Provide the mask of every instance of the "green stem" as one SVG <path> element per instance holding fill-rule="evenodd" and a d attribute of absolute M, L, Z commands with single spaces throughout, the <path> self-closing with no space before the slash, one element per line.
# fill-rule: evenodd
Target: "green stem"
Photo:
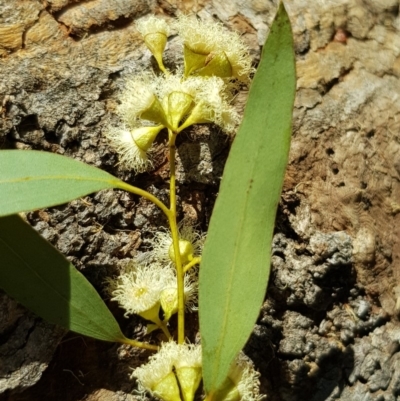
<path fill-rule="evenodd" d="M 185 273 L 191 268 L 197 264 L 200 264 L 201 260 L 201 257 L 196 257 L 191 260 L 193 261 L 191 261 L 183 267 L 183 273 Z"/>
<path fill-rule="evenodd" d="M 170 210 L 169 221 L 175 256 L 175 262 L 177 277 L 178 303 L 178 344 L 182 344 L 185 340 L 184 315 L 184 276 L 181 259 L 179 245 L 179 236 L 177 224 L 176 205 L 176 175 L 175 154 L 176 150 L 175 145 L 176 135 L 169 129 L 169 142 L 170 164 Z"/>
<path fill-rule="evenodd" d="M 170 211 L 163 202 L 161 202 L 158 198 L 146 191 L 128 184 L 122 181 L 118 180 L 117 180 L 114 185 L 115 187 L 143 197 L 147 199 L 152 202 L 161 209 L 168 219 L 170 219 L 171 212 Z"/>
<path fill-rule="evenodd" d="M 137 347 L 154 351 L 158 351 L 159 349 L 159 347 L 157 346 L 142 342 L 131 339 L 125 338 L 124 339 L 119 341 L 121 343 L 126 344 Z"/>
<path fill-rule="evenodd" d="M 172 336 L 167 327 L 162 321 L 160 325 L 161 326 L 159 326 L 163 332 L 166 336 L 168 340 L 171 340 L 172 338 Z"/>
<path fill-rule="evenodd" d="M 167 76 L 169 75 L 169 72 L 164 65 L 163 61 L 162 56 L 160 56 L 158 57 L 153 54 L 156 60 L 160 70 Z"/>
<path fill-rule="evenodd" d="M 167 326 L 164 322 L 160 320 L 156 321 L 153 320 L 153 321 L 163 332 L 169 341 L 170 340 L 172 339 L 172 336 Z"/>

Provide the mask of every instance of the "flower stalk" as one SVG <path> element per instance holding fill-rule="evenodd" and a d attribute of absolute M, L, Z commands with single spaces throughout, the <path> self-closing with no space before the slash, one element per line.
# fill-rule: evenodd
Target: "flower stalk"
<path fill-rule="evenodd" d="M 178 302 L 178 344 L 183 344 L 185 336 L 185 322 L 184 311 L 185 307 L 184 300 L 184 277 L 179 246 L 179 238 L 176 214 L 176 165 L 175 156 L 176 150 L 175 143 L 177 134 L 169 130 L 169 151 L 170 173 L 170 215 L 169 220 L 175 256 L 175 263 L 177 280 Z"/>

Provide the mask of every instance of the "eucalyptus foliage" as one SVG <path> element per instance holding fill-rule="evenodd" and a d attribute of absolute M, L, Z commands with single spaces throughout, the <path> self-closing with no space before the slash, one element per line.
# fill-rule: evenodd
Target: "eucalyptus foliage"
<path fill-rule="evenodd" d="M 220 192 L 215 205 L 209 227 L 206 244 L 202 257 L 199 294 L 200 323 L 203 351 L 203 375 L 206 389 L 209 393 L 221 387 L 235 358 L 246 342 L 256 321 L 266 290 L 270 269 L 270 250 L 276 211 L 279 200 L 289 153 L 291 133 L 291 119 L 295 93 L 295 65 L 291 27 L 285 9 L 281 4 L 261 56 L 261 61 L 253 80 L 242 123 L 229 155 L 220 187 Z"/>

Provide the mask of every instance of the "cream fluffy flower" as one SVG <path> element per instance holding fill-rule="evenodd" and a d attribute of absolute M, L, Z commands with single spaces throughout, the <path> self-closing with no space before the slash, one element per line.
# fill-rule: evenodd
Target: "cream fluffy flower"
<path fill-rule="evenodd" d="M 176 278 L 174 284 L 170 286 L 163 289 L 160 294 L 160 300 L 161 306 L 164 312 L 164 321 L 169 321 L 169 320 L 173 314 L 177 313 L 178 309 L 178 295 L 177 282 Z M 193 274 L 186 274 L 184 278 L 184 297 L 185 309 L 189 311 L 194 311 L 198 309 L 197 305 L 198 299 L 198 281 L 196 276 L 192 273 Z"/>
<path fill-rule="evenodd" d="M 214 123 L 222 128 L 228 134 L 234 131 L 240 120 L 239 116 L 231 104 L 232 98 L 227 89 L 224 81 L 218 77 L 213 76 L 211 77 L 204 77 L 200 88 L 197 93 L 196 104 L 187 118 L 180 128 L 181 130 L 193 124 L 206 123 Z"/>
<path fill-rule="evenodd" d="M 138 120 L 142 119 L 158 123 L 179 132 L 193 124 L 208 123 L 213 122 L 227 132 L 232 132 L 239 122 L 239 117 L 231 103 L 232 97 L 224 81 L 218 77 L 189 77 L 185 80 L 180 72 L 173 74 L 156 76 L 152 74 L 144 72 L 127 81 L 127 86 L 121 96 L 121 103 L 117 110 L 125 124 L 129 127 L 134 127 L 138 125 Z"/>
<path fill-rule="evenodd" d="M 135 369 L 131 376 L 137 378 L 139 385 L 139 389 L 143 399 L 145 391 L 165 401 L 176 400 L 181 400 L 176 396 L 180 393 L 176 381 L 176 377 L 173 369 L 175 368 L 183 393 L 185 401 L 191 401 L 200 382 L 201 378 L 201 349 L 199 345 L 178 344 L 174 342 L 163 343 L 158 353 L 150 357 L 149 361 L 147 364 Z"/>
<path fill-rule="evenodd" d="M 170 30 L 168 25 L 165 20 L 156 17 L 151 15 L 142 19 L 141 19 L 136 22 L 136 26 L 138 30 L 142 36 L 146 45 L 149 49 L 155 58 L 158 64 L 161 71 L 165 72 L 166 70 L 163 63 L 162 56 L 164 50 L 166 45 Z"/>
<path fill-rule="evenodd" d="M 262 399 L 264 395 L 260 395 L 259 390 L 259 386 L 260 384 L 259 379 L 260 373 L 255 370 L 252 362 L 242 353 L 240 353 L 235 362 L 232 368 L 229 376 L 233 382 L 237 385 L 238 390 L 241 396 L 241 401 L 256 401 Z"/>
<path fill-rule="evenodd" d="M 122 93 L 120 99 L 121 102 L 117 110 L 118 113 L 127 125 L 133 127 L 137 125 L 138 119 L 148 120 L 162 125 L 167 126 L 167 119 L 164 111 L 156 95 L 157 89 L 157 78 L 153 73 L 144 71 L 127 80 L 125 89 Z"/>
<path fill-rule="evenodd" d="M 192 225 L 191 226 L 185 218 L 178 224 L 179 238 L 179 244 L 182 262 L 184 264 L 188 263 L 195 257 L 200 256 L 204 245 L 205 238 L 205 234 L 197 232 Z M 159 229 L 152 238 L 149 243 L 153 250 L 146 252 L 147 259 L 155 261 L 159 263 L 166 264 L 174 262 L 174 253 L 172 237 L 169 229 Z"/>
<path fill-rule="evenodd" d="M 113 280 L 109 280 L 109 290 L 113 301 L 117 301 L 122 308 L 126 310 L 125 316 L 132 314 L 142 315 L 153 308 L 159 308 L 160 302 L 160 295 L 164 288 L 174 286 L 176 280 L 174 272 L 170 267 L 163 267 L 159 264 L 153 263 L 143 265 L 133 264 L 123 273 L 117 278 Z"/>
<path fill-rule="evenodd" d="M 221 23 L 202 21 L 194 17 L 180 15 L 176 25 L 179 35 L 183 40 L 185 48 L 189 53 L 189 59 L 185 57 L 185 74 L 189 75 L 193 73 L 197 74 L 201 74 L 203 69 L 207 69 L 207 65 L 211 62 L 213 57 L 218 57 L 219 59 L 215 69 L 217 73 L 221 69 L 217 66 L 223 64 L 225 56 L 229 64 L 226 68 L 230 71 L 231 76 L 241 81 L 247 82 L 252 71 L 251 60 L 247 47 L 243 42 L 239 34 L 228 30 Z M 221 76 L 226 77 L 226 69 L 222 67 Z"/>
<path fill-rule="evenodd" d="M 177 346 L 178 350 L 178 356 L 174 363 L 175 370 L 180 386 L 184 401 L 193 401 L 197 389 L 200 383 L 202 376 L 202 359 L 201 346 L 192 344 L 180 344 Z"/>
<path fill-rule="evenodd" d="M 133 263 L 121 275 L 116 278 L 108 280 L 108 289 L 113 301 L 117 301 L 122 308 L 126 310 L 125 315 L 127 317 L 132 314 L 137 314 L 148 320 L 158 323 L 158 316 L 160 305 L 163 308 L 166 322 L 177 311 L 178 303 L 178 296 L 176 270 L 169 265 L 165 266 L 159 263 L 137 264 Z M 187 310 L 192 311 L 197 310 L 198 290 L 198 283 L 193 274 L 184 276 L 184 288 L 185 306 Z"/>
<path fill-rule="evenodd" d="M 176 349 L 172 342 L 167 343 L 163 343 L 159 351 L 150 357 L 148 363 L 137 368 L 132 373 L 131 378 L 136 378 L 139 383 L 138 389 L 142 399 L 146 399 L 145 395 L 146 391 L 152 395 L 164 401 L 181 401 L 180 396 L 180 392 L 176 377 L 173 371 L 174 362 L 176 357 Z"/>
<path fill-rule="evenodd" d="M 216 392 L 213 398 L 216 401 L 223 401 L 227 399 L 234 401 L 259 401 L 266 396 L 260 394 L 259 389 L 260 384 L 259 379 L 260 374 L 254 368 L 252 361 L 241 352 L 237 357 L 232 365 L 224 386 L 220 390 Z"/>
<path fill-rule="evenodd" d="M 164 35 L 167 37 L 169 36 L 170 30 L 169 26 L 165 20 L 154 16 L 155 15 L 151 15 L 140 19 L 136 21 L 136 27 L 142 36 L 144 37 L 149 34 L 159 33 Z"/>
<path fill-rule="evenodd" d="M 231 106 L 232 97 L 229 92 L 225 83 L 221 78 L 215 76 L 211 77 L 189 77 L 184 79 L 179 71 L 177 74 L 171 74 L 165 77 L 163 76 L 156 78 L 156 91 L 165 111 L 170 118 L 176 113 L 178 122 L 182 121 L 182 126 L 178 129 L 180 131 L 189 126 L 195 124 L 212 122 L 220 126 L 223 130 L 228 132 L 233 131 L 239 122 L 239 117 L 233 106 Z M 171 99 L 171 94 L 177 94 L 177 93 L 186 95 L 185 101 L 180 97 L 174 102 L 175 97 Z M 176 129 L 178 124 L 170 123 Z"/>
<path fill-rule="evenodd" d="M 143 172 L 147 170 L 152 166 L 152 162 L 149 160 L 147 152 L 151 146 L 155 138 L 164 127 L 162 125 L 154 127 L 138 127 L 130 129 L 125 126 L 119 127 L 111 127 L 106 131 L 105 135 L 108 139 L 111 146 L 119 155 L 119 163 L 123 169 L 131 169 L 137 172 Z"/>

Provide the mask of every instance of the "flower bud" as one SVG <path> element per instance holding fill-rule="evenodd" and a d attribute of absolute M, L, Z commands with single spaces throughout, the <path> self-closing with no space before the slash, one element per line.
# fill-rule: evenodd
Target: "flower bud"
<path fill-rule="evenodd" d="M 146 335 L 147 335 L 160 328 L 159 325 L 153 324 L 154 323 L 150 323 L 146 325 Z"/>
<path fill-rule="evenodd" d="M 184 46 L 184 59 L 185 71 L 184 73 L 186 77 L 193 73 L 202 76 L 215 76 L 223 78 L 227 78 L 232 77 L 233 73 L 231 62 L 224 51 L 212 51 L 206 54 L 198 53 L 192 50 L 188 46 Z"/>
<path fill-rule="evenodd" d="M 179 387 L 175 375 L 172 371 L 168 374 L 152 388 L 150 389 L 154 395 L 164 401 L 181 401 Z"/>
<path fill-rule="evenodd" d="M 230 77 L 247 83 L 249 79 L 249 75 L 253 70 L 251 67 L 251 58 L 248 50 L 238 33 L 228 31 L 223 25 L 211 21 L 207 22 L 189 16 L 181 15 L 178 18 L 177 27 L 178 33 L 183 40 L 184 50 L 185 76 L 193 74 L 210 75 L 226 78 Z"/>
<path fill-rule="evenodd" d="M 213 118 L 214 114 L 213 110 L 205 102 L 201 101 L 195 105 L 190 114 L 184 122 L 179 128 L 179 132 L 187 128 L 192 125 L 197 124 L 208 123 L 213 122 Z"/>
<path fill-rule="evenodd" d="M 180 239 L 179 242 L 179 250 L 182 264 L 184 265 L 191 261 L 193 259 L 194 255 L 194 249 L 192 243 L 187 240 Z M 168 253 L 170 258 L 175 264 L 175 252 L 173 244 L 171 244 Z"/>
<path fill-rule="evenodd" d="M 148 106 L 147 108 L 143 110 L 139 117 L 142 119 L 150 120 L 168 127 L 170 128 L 170 126 L 167 118 L 163 108 L 157 97 L 153 95 L 152 101 Z"/>
<path fill-rule="evenodd" d="M 163 63 L 163 57 L 162 57 L 167 41 L 167 36 L 159 32 L 154 33 L 150 33 L 144 36 L 144 40 L 146 45 L 149 49 L 153 55 L 156 60 L 160 70 L 165 71 L 165 67 Z"/>
<path fill-rule="evenodd" d="M 150 308 L 146 310 L 140 312 L 137 314 L 146 320 L 156 323 L 160 322 L 159 315 L 160 304 L 158 301 L 155 305 Z"/>
<path fill-rule="evenodd" d="M 183 366 L 184 367 L 176 367 L 176 374 L 178 378 L 184 401 L 193 401 L 196 392 L 201 380 L 202 376 L 202 371 L 201 366 L 197 367 L 195 366 L 191 367 L 187 367 Z"/>
<path fill-rule="evenodd" d="M 139 382 L 139 388 L 142 392 L 147 391 L 164 401 L 181 401 L 180 394 L 182 393 L 184 401 L 192 401 L 201 379 L 201 350 L 199 345 L 178 344 L 171 341 L 162 344 L 159 352 L 150 357 L 149 362 L 133 371 L 132 376 L 137 378 Z M 179 387 L 178 385 L 177 376 L 179 381 Z M 174 367 L 176 374 L 174 373 Z"/>
<path fill-rule="evenodd" d="M 200 69 L 197 73 L 202 76 L 215 76 L 223 78 L 230 78 L 233 74 L 232 66 L 225 52 L 220 50 L 219 52 L 213 52 L 208 55 L 206 59 L 204 68 Z"/>
<path fill-rule="evenodd" d="M 160 303 L 162 308 L 164 312 L 164 321 L 169 321 L 169 320 L 173 314 L 177 313 L 178 309 L 178 299 L 177 288 L 167 288 L 162 291 L 160 295 Z"/>
<path fill-rule="evenodd" d="M 136 22 L 136 26 L 138 30 L 141 34 L 143 38 L 146 45 L 153 55 L 162 71 L 165 72 L 166 70 L 164 66 L 162 57 L 167 41 L 169 33 L 169 29 L 168 25 L 164 19 L 158 18 L 154 16 L 150 16 Z"/>
<path fill-rule="evenodd" d="M 205 53 L 196 52 L 186 45 L 184 45 L 184 76 L 187 77 L 192 74 L 196 71 L 204 67 L 206 62 L 207 57 L 209 53 L 208 52 L 204 54 Z"/>
<path fill-rule="evenodd" d="M 154 141 L 158 134 L 164 127 L 163 125 L 152 127 L 140 127 L 132 130 L 131 132 L 132 138 L 136 144 L 141 150 L 146 152 L 152 145 Z"/>
<path fill-rule="evenodd" d="M 186 93 L 182 92 L 174 91 L 168 95 L 167 107 L 169 120 L 171 126 L 174 131 L 176 131 L 181 120 L 187 113 L 193 104 L 193 97 Z"/>
<path fill-rule="evenodd" d="M 182 344 L 178 346 L 179 348 L 179 354 L 174 364 L 179 383 L 184 401 L 193 401 L 197 389 L 200 383 L 202 375 L 202 364 L 201 349 L 200 345 L 194 345 Z"/>

